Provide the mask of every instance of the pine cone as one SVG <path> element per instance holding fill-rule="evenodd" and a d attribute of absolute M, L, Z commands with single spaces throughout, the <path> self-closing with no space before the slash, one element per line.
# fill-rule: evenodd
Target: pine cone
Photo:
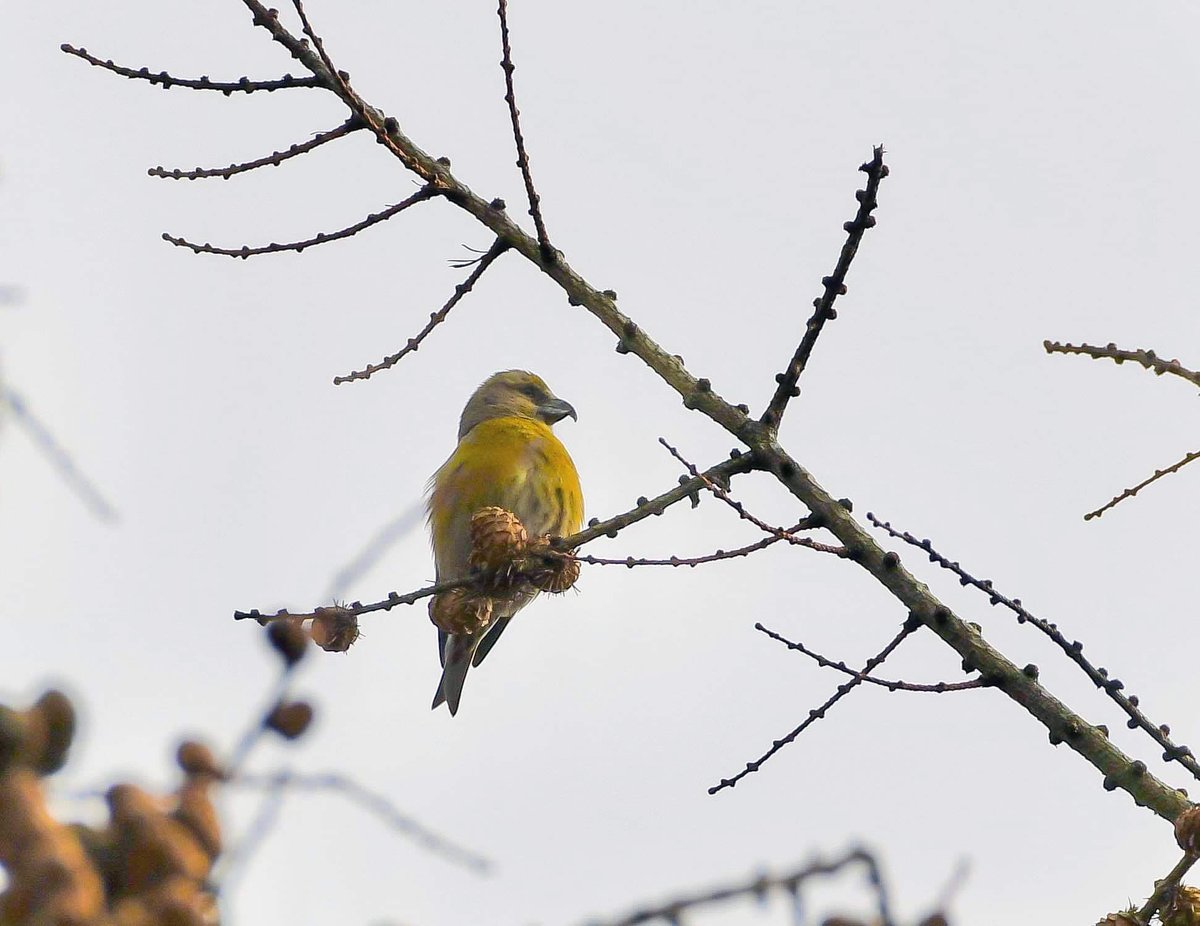
<path fill-rule="evenodd" d="M 473 514 L 470 525 L 471 549 L 469 560 L 470 566 L 485 573 L 503 573 L 510 569 L 514 561 L 524 555 L 528 542 L 526 529 L 516 515 L 505 509 L 497 507 L 486 507 Z"/>
<path fill-rule="evenodd" d="M 487 627 L 491 622 L 493 607 L 493 599 L 466 589 L 453 589 L 435 596 L 430 603 L 429 610 L 431 621 L 442 630 L 453 635 L 464 635 L 477 633 Z"/>
<path fill-rule="evenodd" d="M 318 608 L 310 629 L 310 634 L 315 644 L 324 650 L 330 652 L 346 652 L 357 640 L 360 633 L 357 615 L 352 611 L 339 607 Z"/>
<path fill-rule="evenodd" d="M 553 594 L 558 594 L 564 592 L 573 586 L 580 576 L 580 564 L 577 560 L 565 558 L 553 550 L 549 536 L 543 536 L 529 543 L 529 557 L 531 568 L 528 573 L 531 583 L 540 590 Z"/>
<path fill-rule="evenodd" d="M 1193 805 L 1177 817 L 1174 826 L 1175 837 L 1180 848 L 1194 854 L 1200 854 L 1200 805 Z"/>

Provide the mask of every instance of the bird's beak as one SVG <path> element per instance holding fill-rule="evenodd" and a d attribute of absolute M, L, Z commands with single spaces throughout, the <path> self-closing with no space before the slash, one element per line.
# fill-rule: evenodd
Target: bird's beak
<path fill-rule="evenodd" d="M 554 398 L 538 407 L 540 417 L 549 424 L 553 424 L 567 417 L 577 420 L 577 413 L 571 404 L 558 398 Z"/>

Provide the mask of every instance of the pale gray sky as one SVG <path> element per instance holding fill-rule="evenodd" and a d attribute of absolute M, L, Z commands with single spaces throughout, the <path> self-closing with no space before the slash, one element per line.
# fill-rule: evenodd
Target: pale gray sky
<path fill-rule="evenodd" d="M 511 14 L 523 122 L 552 237 L 573 265 L 728 398 L 761 408 L 835 259 L 872 144 L 886 143 L 892 172 L 833 324 L 823 337 L 781 439 L 827 489 L 920 534 L 1080 640 L 1186 742 L 1196 742 L 1194 536 L 1200 469 L 1186 470 L 1091 524 L 1081 514 L 1197 446 L 1194 390 L 1134 367 L 1044 355 L 1043 338 L 1143 346 L 1200 365 L 1195 182 L 1198 10 L 1193 4 L 567 3 L 513 0 Z M 463 276 L 446 262 L 491 239 L 449 205 L 430 203 L 344 243 L 243 262 L 170 248 L 162 231 L 229 246 L 300 238 L 346 225 L 416 189 L 399 165 L 363 135 L 226 183 L 153 180 L 146 167 L 218 166 L 263 155 L 343 121 L 331 95 L 297 90 L 235 99 L 125 81 L 60 53 L 64 41 L 128 65 L 223 80 L 300 71 L 234 1 L 8 4 L 0 34 L 0 282 L 20 284 L 24 304 L 0 307 L 2 369 L 122 512 L 115 528 L 94 521 L 15 427 L 0 433 L 0 593 L 5 603 L 0 695 L 22 700 L 57 679 L 79 697 L 86 721 L 64 788 L 129 776 L 163 784 L 177 734 L 200 731 L 226 746 L 264 696 L 274 665 L 253 629 L 230 620 L 234 608 L 312 607 L 364 541 L 414 502 L 453 444 L 458 413 L 472 387 L 497 368 L 535 368 L 580 414 L 559 428 L 582 473 L 589 515 L 608 516 L 674 484 L 679 469 L 655 442 L 663 434 L 700 464 L 723 457 L 733 442 L 613 346 L 612 336 L 518 258 L 503 259 L 423 349 L 370 382 L 332 387 L 331 378 L 399 348 Z M 958 923 L 1089 922 L 1148 891 L 1179 857 L 1168 827 L 1101 779 L 1001 694 L 857 694 L 733 792 L 705 792 L 796 724 L 841 681 L 753 631 L 755 620 L 853 663 L 876 651 L 904 617 L 898 605 L 854 565 L 778 546 L 754 558 L 687 571 L 588 569 L 575 594 L 529 607 L 468 686 L 458 718 L 427 709 L 438 677 L 435 636 L 422 607 L 371 616 L 351 654 L 310 659 L 299 685 L 319 703 L 319 725 L 299 749 L 263 751 L 261 764 L 347 771 L 435 828 L 497 860 L 497 874 L 480 880 L 422 852 L 335 798 L 297 797 L 230 902 L 231 923 L 569 924 L 656 896 L 866 842 L 882 854 L 902 912 L 919 913 L 966 857 L 972 871 L 954 906 Z M 503 103 L 494 3 L 309 2 L 308 10 L 357 88 L 480 193 L 523 202 Z M 1047 643 L 907 552 L 904 559 L 1018 663 L 1037 662 L 1048 687 L 1174 784 L 1187 785 Z M 588 551 L 616 555 L 696 554 L 757 539 L 728 509 L 675 510 Z M 418 587 L 433 575 L 426 537 L 416 528 L 348 593 L 366 601 Z M 956 656 L 922 634 L 883 673 L 921 681 L 960 680 Z M 799 513 L 778 485 L 750 476 L 734 486 L 754 512 L 783 524 Z M 748 906 L 698 923 L 772 922 Z"/>

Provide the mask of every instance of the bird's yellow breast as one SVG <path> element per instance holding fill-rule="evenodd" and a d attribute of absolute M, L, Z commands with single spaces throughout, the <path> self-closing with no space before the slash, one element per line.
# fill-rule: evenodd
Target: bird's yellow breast
<path fill-rule="evenodd" d="M 482 421 L 463 436 L 452 455 L 434 476 L 429 503 L 429 514 L 438 579 L 443 580 L 466 574 L 470 547 L 469 526 L 472 515 L 483 507 L 496 506 L 510 510 L 520 518 L 531 536 L 543 534 L 566 536 L 579 530 L 583 519 L 583 501 L 578 474 L 568 452 L 547 424 L 533 418 L 503 417 Z"/>

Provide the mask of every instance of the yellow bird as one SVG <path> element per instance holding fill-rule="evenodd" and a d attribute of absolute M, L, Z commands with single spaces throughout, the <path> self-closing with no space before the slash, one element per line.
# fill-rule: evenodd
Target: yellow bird
<path fill-rule="evenodd" d="M 567 416 L 577 419 L 573 406 L 555 396 L 540 377 L 527 371 L 512 370 L 494 374 L 475 390 L 462 412 L 456 450 L 432 477 L 428 513 L 438 583 L 469 575 L 471 516 L 488 505 L 508 509 L 520 519 L 531 538 L 541 535 L 567 536 L 580 530 L 583 518 L 583 501 L 578 475 L 570 455 L 550 427 Z M 457 712 L 468 669 L 481 663 L 515 614 L 537 595 L 537 589 L 526 588 L 496 602 L 489 624 L 476 634 L 449 634 L 439 628 L 439 651 L 443 672 L 432 706 L 446 702 L 452 715 Z"/>

